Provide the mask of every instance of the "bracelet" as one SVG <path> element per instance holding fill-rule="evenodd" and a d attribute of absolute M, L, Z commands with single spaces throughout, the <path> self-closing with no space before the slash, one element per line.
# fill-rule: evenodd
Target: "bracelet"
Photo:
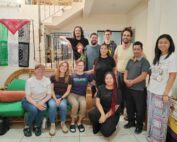
<path fill-rule="evenodd" d="M 65 98 L 60 97 L 62 98 L 60 98 L 61 100 L 61 101 Z"/>

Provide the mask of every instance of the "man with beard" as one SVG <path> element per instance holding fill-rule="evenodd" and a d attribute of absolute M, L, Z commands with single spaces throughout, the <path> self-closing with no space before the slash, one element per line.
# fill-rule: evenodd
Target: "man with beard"
<path fill-rule="evenodd" d="M 90 38 L 90 44 L 86 46 L 86 51 L 87 65 L 87 70 L 89 70 L 93 69 L 93 65 L 96 58 L 98 58 L 99 54 L 100 45 L 98 45 L 98 35 L 95 33 L 91 33 Z"/>
<path fill-rule="evenodd" d="M 122 115 L 124 112 L 125 102 L 126 96 L 125 96 L 126 94 L 125 89 L 126 91 L 126 86 L 123 79 L 125 70 L 126 68 L 126 66 L 130 58 L 131 59 L 133 57 L 133 53 L 131 41 L 132 39 L 133 33 L 131 29 L 132 28 L 125 28 L 122 32 L 122 44 L 117 47 L 114 54 L 114 58 L 116 63 L 116 67 L 118 74 L 118 82 L 120 90 L 122 97 L 122 101 L 120 106 Z"/>
<path fill-rule="evenodd" d="M 95 60 L 96 59 L 99 57 L 100 44 L 99 46 L 98 41 L 98 35 L 95 33 L 91 33 L 90 36 L 90 44 L 86 46 L 86 67 L 87 65 L 86 69 L 88 70 L 92 70 L 92 71 L 94 70 L 93 67 Z M 92 94 L 92 96 L 93 98 L 96 92 L 96 86 L 93 85 L 91 88 Z"/>
<path fill-rule="evenodd" d="M 78 44 L 82 44 L 84 48 L 89 44 L 88 41 L 84 36 L 84 32 L 81 26 L 76 26 L 74 29 L 73 33 L 73 37 L 69 38 L 71 37 L 60 36 L 60 39 L 62 39 L 70 42 L 71 45 L 73 50 L 74 55 L 74 59 L 77 60 L 81 57 L 81 52 L 84 54 L 85 49 L 82 50 L 84 51 L 80 51 L 80 49 L 77 49 L 78 45 Z"/>
<path fill-rule="evenodd" d="M 116 50 L 117 44 L 112 40 L 111 39 L 112 31 L 107 29 L 107 30 L 104 31 L 104 44 L 106 44 L 109 50 L 109 54 L 112 58 L 114 56 L 115 48 Z"/>

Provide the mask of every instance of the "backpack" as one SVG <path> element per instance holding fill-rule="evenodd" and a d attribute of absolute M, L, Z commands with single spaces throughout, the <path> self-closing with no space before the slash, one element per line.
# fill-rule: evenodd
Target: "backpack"
<path fill-rule="evenodd" d="M 9 129 L 9 120 L 5 117 L 0 117 L 0 135 L 4 135 Z"/>

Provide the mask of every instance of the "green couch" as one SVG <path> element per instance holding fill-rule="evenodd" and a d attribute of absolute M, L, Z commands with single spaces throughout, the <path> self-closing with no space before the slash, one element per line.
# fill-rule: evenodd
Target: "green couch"
<path fill-rule="evenodd" d="M 24 112 L 25 113 L 21 103 L 21 100 L 17 100 L 19 101 L 9 102 L 10 101 L 4 102 L 0 102 L 0 116 L 7 117 L 17 117 L 24 116 Z M 26 80 L 19 79 L 15 79 L 10 83 L 9 83 L 7 88 L 6 90 L 14 92 L 15 91 L 24 91 L 25 89 Z"/>

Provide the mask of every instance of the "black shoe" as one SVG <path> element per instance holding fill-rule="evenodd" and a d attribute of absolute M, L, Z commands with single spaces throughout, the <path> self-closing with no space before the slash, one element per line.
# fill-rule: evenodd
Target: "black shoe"
<path fill-rule="evenodd" d="M 42 132 L 41 127 L 34 127 L 34 132 L 36 136 L 40 136 Z"/>
<path fill-rule="evenodd" d="M 31 128 L 25 128 L 23 129 L 24 135 L 24 136 L 28 137 L 32 136 L 32 132 Z"/>
<path fill-rule="evenodd" d="M 99 129 L 93 126 L 93 134 L 97 134 L 99 131 Z"/>
<path fill-rule="evenodd" d="M 140 134 L 142 131 L 143 130 L 142 127 L 136 127 L 135 132 L 136 134 Z"/>
<path fill-rule="evenodd" d="M 125 127 L 123 128 L 127 129 L 135 126 L 135 123 L 131 123 L 129 122 L 123 126 Z"/>
<path fill-rule="evenodd" d="M 79 130 L 79 132 L 84 132 L 85 130 L 85 128 L 83 124 L 81 124 L 77 126 Z"/>
<path fill-rule="evenodd" d="M 71 124 L 70 127 L 70 132 L 75 133 L 76 131 L 76 125 L 75 124 Z"/>

